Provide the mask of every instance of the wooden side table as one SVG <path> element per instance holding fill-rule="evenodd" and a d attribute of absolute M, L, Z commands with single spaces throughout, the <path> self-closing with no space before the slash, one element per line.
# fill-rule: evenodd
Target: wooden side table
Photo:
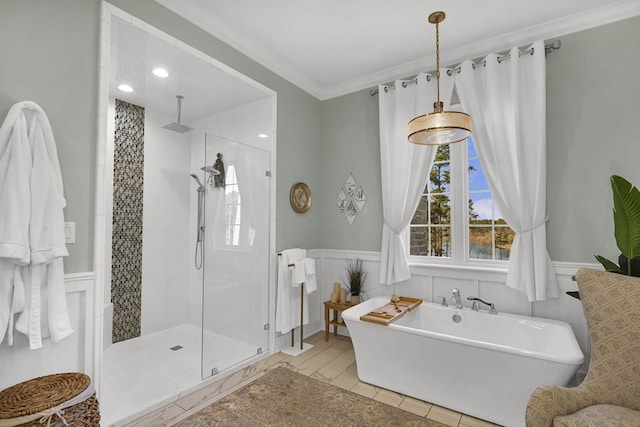
<path fill-rule="evenodd" d="M 325 319 L 325 341 L 328 341 L 329 337 L 329 329 L 330 325 L 334 325 L 333 326 L 334 335 L 337 335 L 337 330 L 338 326 L 346 327 L 345 321 L 338 321 L 338 316 L 339 312 L 347 309 L 357 304 L 351 302 L 339 303 L 333 303 L 329 300 L 324 302 L 325 311 L 324 315 Z M 330 310 L 334 311 L 333 312 L 333 316 L 334 317 L 330 318 Z"/>

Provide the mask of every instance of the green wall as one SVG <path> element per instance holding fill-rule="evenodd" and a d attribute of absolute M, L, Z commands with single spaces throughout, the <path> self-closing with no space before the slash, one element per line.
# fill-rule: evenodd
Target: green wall
<path fill-rule="evenodd" d="M 547 211 L 550 216 L 547 226 L 548 248 L 553 261 L 596 262 L 592 255 L 597 253 L 616 260 L 618 253 L 613 236 L 612 203 L 609 176 L 617 173 L 640 187 L 640 78 L 640 16 L 562 37 L 562 48 L 547 55 L 548 148 L 547 153 Z M 323 102 L 323 172 L 325 205 L 321 208 L 325 219 L 320 244 L 325 248 L 379 251 L 382 221 L 380 184 L 377 97 L 370 97 L 367 90 Z M 340 183 L 350 170 L 364 187 L 369 199 L 362 213 L 350 228 L 336 213 L 335 200 Z"/>
<path fill-rule="evenodd" d="M 98 1 L 58 0 L 54 1 L 32 0 L 3 0 L 0 4 L 0 54 L 2 64 L 0 74 L 0 117 L 3 121 L 10 107 L 18 101 L 31 100 L 40 105 L 48 115 L 56 141 L 64 181 L 67 204 L 64 220 L 76 222 L 76 244 L 67 245 L 70 255 L 65 260 L 65 272 L 93 271 L 93 225 L 94 207 L 97 99 L 99 14 L 100 6 Z"/>
<path fill-rule="evenodd" d="M 547 145 L 547 210 L 550 217 L 547 230 L 548 245 L 551 258 L 556 261 L 596 262 L 593 255 L 597 253 L 617 261 L 618 251 L 613 237 L 612 198 L 609 177 L 613 174 L 621 175 L 636 185 L 640 185 L 640 80 L 638 76 L 640 68 L 640 17 L 630 19 L 562 37 L 562 49 L 547 56 Z"/>
<path fill-rule="evenodd" d="M 321 225 L 320 248 L 327 249 L 380 251 L 383 218 L 382 212 L 379 137 L 378 96 L 372 96 L 366 90 L 324 101 L 322 105 L 322 143 L 321 168 L 320 172 L 322 183 L 318 206 L 322 219 Z M 340 189 L 345 183 L 351 172 L 357 183 L 362 186 L 367 197 L 364 207 L 351 226 L 337 207 L 336 200 Z"/>
<path fill-rule="evenodd" d="M 0 52 L 2 56 L 2 70 L 0 74 L 0 114 L 3 118 L 14 103 L 24 100 L 32 100 L 42 106 L 49 116 L 55 136 L 61 164 L 67 201 L 65 220 L 76 222 L 76 244 L 68 245 L 70 255 L 65 260 L 65 273 L 93 271 L 93 257 L 95 166 L 98 91 L 100 0 L 3 0 L 0 6 Z M 320 101 L 277 75 L 151 0 L 122 1 L 112 0 L 112 4 L 190 45 L 276 91 L 278 95 L 277 130 L 277 216 L 279 224 L 276 235 L 277 249 L 295 246 L 319 248 L 318 209 L 313 209 L 306 215 L 297 215 L 289 208 L 288 197 L 290 185 L 298 181 L 307 182 L 314 191 L 320 187 L 318 158 L 321 148 Z M 300 161 L 304 157 L 311 161 Z"/>
<path fill-rule="evenodd" d="M 379 251 L 382 221 L 377 99 L 362 91 L 325 101 L 320 101 L 151 0 L 109 0 L 116 6 L 245 74 L 278 92 L 277 143 L 277 249 L 292 247 Z M 640 17 L 628 20 L 562 37 L 562 48 L 547 57 L 548 105 L 548 244 L 552 260 L 559 261 L 593 262 L 594 252 L 614 258 L 617 254 L 612 234 L 610 174 L 619 174 L 640 185 L 640 169 L 635 165 L 640 153 L 640 107 L 637 99 L 640 94 L 640 43 Z M 56 137 L 67 197 L 66 221 L 76 221 L 76 245 L 69 245 L 70 255 L 64 262 L 67 273 L 92 270 L 98 64 L 100 0 L 3 0 L 0 6 L 0 50 L 3 60 L 0 75 L 0 115 L 4 117 L 13 103 L 27 99 L 37 102 L 47 111 Z M 363 209 L 351 227 L 337 209 L 334 199 L 350 172 L 363 187 L 368 199 Z M 313 207 L 308 213 L 300 215 L 290 209 L 288 201 L 289 188 L 297 181 L 305 181 L 313 192 Z"/>
<path fill-rule="evenodd" d="M 292 247 L 319 248 L 318 210 L 315 205 L 308 213 L 301 215 L 294 213 L 289 205 L 289 188 L 298 181 L 306 182 L 310 187 L 313 195 L 320 186 L 319 177 L 320 164 L 316 160 L 320 157 L 321 143 L 320 112 L 322 104 L 319 100 L 270 71 L 152 0 L 108 0 L 111 4 L 152 25 L 231 67 L 277 92 L 277 181 L 276 212 L 277 218 L 276 245 L 278 250 Z"/>

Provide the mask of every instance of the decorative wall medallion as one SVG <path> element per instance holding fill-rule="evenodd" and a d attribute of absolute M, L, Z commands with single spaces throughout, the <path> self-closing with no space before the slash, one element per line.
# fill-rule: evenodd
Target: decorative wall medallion
<path fill-rule="evenodd" d="M 303 213 L 309 210 L 312 201 L 311 194 L 309 187 L 305 183 L 299 182 L 291 186 L 290 195 L 290 202 L 291 206 L 295 212 L 299 213 Z"/>
<path fill-rule="evenodd" d="M 336 202 L 339 209 L 341 213 L 343 213 L 347 206 L 347 204 L 349 200 L 344 190 L 344 189 L 341 188 L 338 194 Z"/>
<path fill-rule="evenodd" d="M 356 217 L 358 212 L 355 206 L 353 201 L 349 201 L 344 213 L 345 217 L 351 226 Z"/>
<path fill-rule="evenodd" d="M 364 205 L 366 202 L 366 195 L 364 191 L 360 185 L 358 185 L 355 191 L 353 198 L 353 200 L 359 211 L 363 209 Z"/>
<path fill-rule="evenodd" d="M 357 215 L 363 208 L 366 202 L 366 194 L 360 185 L 356 181 L 352 174 L 350 174 L 344 185 L 339 191 L 336 201 L 339 211 L 344 214 L 350 225 L 352 225 Z"/>
<path fill-rule="evenodd" d="M 352 199 L 355 193 L 357 185 L 355 179 L 352 174 L 350 174 L 344 186 L 347 196 L 351 199 Z"/>

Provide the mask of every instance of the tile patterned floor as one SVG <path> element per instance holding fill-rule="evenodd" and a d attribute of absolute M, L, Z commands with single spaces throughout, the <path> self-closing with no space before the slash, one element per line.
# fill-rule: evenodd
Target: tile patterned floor
<path fill-rule="evenodd" d="M 210 362 L 204 365 L 210 368 L 215 366 L 221 371 L 234 365 L 239 360 L 244 360 L 256 354 L 256 347 L 240 341 L 188 324 L 184 324 L 175 327 L 151 333 L 110 345 L 103 355 L 103 380 L 101 388 L 100 405 L 103 426 L 120 425 L 135 418 L 137 413 L 161 407 L 161 402 L 173 402 L 176 398 L 187 395 L 189 390 L 196 390 L 202 385 L 201 362 L 201 349 L 203 338 L 208 347 L 207 358 Z M 169 350 L 177 344 L 182 348 L 178 351 Z"/>
<path fill-rule="evenodd" d="M 300 373 L 410 412 L 442 423 L 452 427 L 481 427 L 494 426 L 494 424 L 435 405 L 361 382 L 357 379 L 354 350 L 349 337 L 331 335 L 329 341 L 324 342 L 324 332 L 322 331 L 304 340 L 314 345 L 312 349 L 296 357 L 277 353 L 212 384 L 186 396 L 162 408 L 126 425 L 128 427 L 152 426 L 157 427 L 171 426 L 256 379 L 270 369 L 280 366 L 285 366 Z"/>

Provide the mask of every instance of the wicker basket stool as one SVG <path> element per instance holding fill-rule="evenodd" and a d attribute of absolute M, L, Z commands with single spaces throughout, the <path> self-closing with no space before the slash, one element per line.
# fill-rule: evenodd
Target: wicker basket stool
<path fill-rule="evenodd" d="M 0 427 L 11 426 L 53 426 L 60 427 L 65 425 L 72 426 L 99 426 L 100 418 L 99 405 L 95 395 L 95 391 L 90 379 L 87 375 L 80 373 L 62 373 L 35 378 L 12 386 L 0 392 Z"/>

